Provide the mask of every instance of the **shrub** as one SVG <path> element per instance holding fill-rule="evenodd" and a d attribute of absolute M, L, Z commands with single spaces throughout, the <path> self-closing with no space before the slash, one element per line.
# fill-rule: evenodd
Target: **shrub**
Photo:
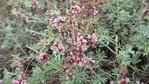
<path fill-rule="evenodd" d="M 59 1 L 51 0 L 53 1 L 45 0 L 26 0 L 22 1 L 16 0 L 9 0 L 14 1 L 12 7 L 13 20 L 8 19 L 7 26 L 3 26 L 8 29 L 10 34 L 16 33 L 18 28 L 23 35 L 27 35 L 31 38 L 35 38 L 33 40 L 19 41 L 15 39 L 17 38 L 12 36 L 12 42 L 16 42 L 20 50 L 18 55 L 14 55 L 13 58 L 12 73 L 5 69 L 4 73 L 3 82 L 4 84 L 10 82 L 14 84 L 58 84 L 62 83 L 67 84 L 135 84 L 133 83 L 140 84 L 141 82 L 148 83 L 149 76 L 147 70 L 149 70 L 148 65 L 148 49 L 148 21 L 149 19 L 147 5 L 144 0 L 139 3 L 135 0 L 77 0 L 73 1 L 69 0 L 57 0 Z"/>

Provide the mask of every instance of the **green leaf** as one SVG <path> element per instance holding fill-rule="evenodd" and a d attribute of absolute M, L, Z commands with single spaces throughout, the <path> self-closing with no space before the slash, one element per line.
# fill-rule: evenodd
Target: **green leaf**
<path fill-rule="evenodd" d="M 45 79 L 45 71 L 38 67 L 36 67 L 32 70 L 33 74 L 32 72 L 30 82 L 29 84 L 41 84 L 44 80 L 45 82 L 46 77 Z"/>

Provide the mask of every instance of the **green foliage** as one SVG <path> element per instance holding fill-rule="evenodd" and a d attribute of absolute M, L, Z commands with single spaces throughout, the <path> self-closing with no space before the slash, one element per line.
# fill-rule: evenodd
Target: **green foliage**
<path fill-rule="evenodd" d="M 138 25 L 138 29 L 137 27 L 135 31 L 136 31 L 136 34 L 130 37 L 130 40 L 131 44 L 139 48 L 139 49 L 144 51 L 144 54 L 148 54 L 149 52 L 148 53 L 149 49 L 149 46 L 148 48 L 149 43 L 149 39 L 148 41 L 149 35 L 149 26 L 141 25 L 139 27 Z"/>
<path fill-rule="evenodd" d="M 29 84 L 40 84 L 46 82 L 42 79 L 45 79 L 45 73 L 46 75 L 45 70 L 44 72 L 41 68 L 37 67 L 33 69 L 32 72 L 33 72 L 31 76 L 31 78 Z"/>
<path fill-rule="evenodd" d="M 3 73 L 4 73 L 3 82 L 4 84 L 11 83 L 12 79 L 11 79 L 13 75 L 14 75 L 16 74 L 9 72 L 6 68 Z"/>

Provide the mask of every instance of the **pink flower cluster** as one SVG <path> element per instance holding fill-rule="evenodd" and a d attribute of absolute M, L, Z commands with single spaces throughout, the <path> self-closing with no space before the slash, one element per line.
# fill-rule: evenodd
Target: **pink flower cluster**
<path fill-rule="evenodd" d="M 65 48 L 61 42 L 54 42 L 53 44 L 59 52 L 63 52 L 62 51 L 65 53 L 65 57 L 67 64 L 64 71 L 67 75 L 67 79 L 69 79 L 73 78 L 73 76 L 72 72 L 69 71 L 70 67 L 78 66 L 81 67 L 86 67 L 91 64 L 95 63 L 95 60 L 92 59 L 85 56 L 85 53 L 89 47 L 94 45 L 96 43 L 97 39 L 97 38 L 96 34 L 92 32 L 94 34 L 90 34 L 86 37 L 84 37 L 85 35 L 78 34 L 77 32 L 78 26 L 78 22 L 76 21 L 82 19 L 81 25 L 82 24 L 83 26 L 87 25 L 88 21 L 88 17 L 96 16 L 100 14 L 99 13 L 98 10 L 94 7 L 88 4 L 78 4 L 73 1 L 72 6 L 71 4 L 70 14 L 68 14 L 66 15 L 67 21 L 61 16 L 56 17 L 56 15 L 50 12 L 54 12 L 54 10 L 60 10 L 58 9 L 49 9 L 47 12 L 50 17 L 49 22 L 50 25 L 54 28 L 58 29 L 61 32 L 59 33 L 63 33 L 62 36 L 64 36 L 65 28 L 69 27 L 68 30 L 68 32 L 70 32 L 67 36 L 72 35 L 68 40 L 68 42 L 66 42 L 66 46 L 68 44 Z M 94 24 L 93 20 L 90 24 Z M 69 49 L 66 51 L 67 47 Z M 63 27 L 63 31 L 62 29 Z M 42 57 L 41 59 L 43 59 Z M 64 15 L 65 17 L 65 14 Z M 66 24 L 68 25 L 65 25 Z M 68 27 L 65 27 L 66 26 Z"/>
<path fill-rule="evenodd" d="M 69 68 L 65 66 L 63 66 L 62 69 L 63 72 L 66 72 L 67 78 L 66 76 L 67 81 L 68 79 L 72 79 L 73 77 L 72 71 L 71 73 L 69 69 Z"/>
<path fill-rule="evenodd" d="M 77 37 L 76 39 L 74 35 L 70 38 L 69 38 L 68 42 L 72 45 L 83 46 L 81 45 L 86 45 L 86 43 L 88 43 L 92 45 L 96 43 L 97 41 L 97 36 L 94 32 L 93 34 L 91 34 L 87 36 L 87 40 L 85 39 L 84 38 L 81 34 L 81 36 L 77 36 Z"/>
<path fill-rule="evenodd" d="M 120 84 L 129 84 L 129 78 L 124 78 L 120 80 L 119 83 Z"/>
<path fill-rule="evenodd" d="M 88 14 L 86 15 L 90 14 L 93 14 L 94 16 L 98 16 L 99 14 L 98 10 L 95 9 L 91 7 L 83 5 L 79 5 L 75 3 L 73 3 L 73 5 L 71 7 L 71 13 L 74 15 L 78 15 L 76 14 L 83 12 Z"/>
<path fill-rule="evenodd" d="M 64 47 L 62 43 L 60 42 L 54 42 L 54 44 L 53 45 L 57 47 L 57 48 L 60 52 L 63 51 L 64 51 Z"/>
<path fill-rule="evenodd" d="M 144 11 L 143 11 L 145 15 L 149 15 L 149 9 L 144 9 Z"/>
<path fill-rule="evenodd" d="M 79 67 L 85 66 L 89 64 L 91 64 L 95 63 L 95 60 L 91 59 L 93 58 L 89 58 L 85 57 L 85 54 L 84 53 L 77 50 L 73 50 L 75 51 L 71 51 L 66 54 L 66 59 L 69 65 L 67 66 L 81 66 Z"/>
<path fill-rule="evenodd" d="M 89 64 L 91 64 L 95 62 L 95 61 L 91 59 L 93 58 L 87 58 L 85 55 L 85 51 L 87 51 L 88 47 L 87 43 L 88 45 L 90 42 L 91 45 L 95 44 L 96 40 L 97 42 L 97 37 L 95 33 L 91 35 L 88 35 L 88 39 L 86 40 L 82 35 L 78 36 L 75 38 L 75 36 L 72 36 L 71 39 L 70 37 L 68 42 L 75 47 L 70 51 L 66 53 L 66 59 L 70 65 L 74 65 L 85 66 Z"/>
<path fill-rule="evenodd" d="M 99 14 L 99 13 L 95 8 L 93 11 L 93 15 L 98 16 Z"/>
<path fill-rule="evenodd" d="M 95 33 L 91 34 L 93 35 L 88 35 L 87 39 L 88 38 L 89 45 L 90 44 L 95 44 L 97 40 L 97 37 Z"/>
<path fill-rule="evenodd" d="M 36 0 L 34 0 L 34 2 L 32 6 L 34 8 L 40 8 L 39 2 Z"/>
<path fill-rule="evenodd" d="M 60 30 L 64 25 L 64 18 L 63 20 L 62 16 L 60 16 L 56 18 L 53 16 L 51 16 L 49 20 L 49 22 L 52 27 Z"/>
<path fill-rule="evenodd" d="M 24 81 L 22 76 L 19 76 L 17 79 L 13 80 L 12 84 L 27 84 L 26 81 L 25 79 Z"/>
<path fill-rule="evenodd" d="M 20 71 L 21 68 L 23 68 L 23 66 L 20 59 L 18 58 L 14 61 L 16 61 L 16 68 L 15 69 L 16 71 Z"/>
<path fill-rule="evenodd" d="M 85 37 L 81 36 L 77 36 L 75 39 L 75 36 L 71 36 L 73 37 L 69 38 L 68 42 L 72 45 L 77 47 L 75 48 L 80 51 L 84 51 L 83 52 L 87 50 L 87 45 L 86 47 L 87 40 L 83 38 Z"/>
<path fill-rule="evenodd" d="M 48 54 L 44 53 L 40 53 L 39 56 L 40 63 L 41 62 L 47 62 L 48 60 Z"/>
<path fill-rule="evenodd" d="M 77 14 L 81 12 L 81 7 L 79 5 L 75 4 L 74 3 L 71 7 L 71 13 L 73 14 Z"/>
<path fill-rule="evenodd" d="M 80 17 L 80 13 L 82 18 L 81 24 L 84 26 L 87 25 L 87 17 L 88 17 L 92 16 L 91 17 L 95 16 L 99 16 L 99 11 L 93 7 L 90 7 L 90 4 L 89 6 L 84 4 L 78 5 L 77 3 L 73 3 L 73 5 L 71 7 L 71 12 L 70 10 L 71 14 L 71 17 L 70 15 L 71 19 L 70 18 L 71 24 L 70 22 L 71 27 L 70 28 L 74 27 L 72 28 L 74 28 L 75 24 L 74 25 L 75 21 L 74 23 L 75 20 L 72 18 L 77 18 L 77 16 Z M 94 23 L 92 20 L 91 25 Z"/>
<path fill-rule="evenodd" d="M 85 54 L 85 53 L 90 45 L 87 44 L 89 44 L 94 45 L 97 40 L 96 34 L 91 34 L 93 35 L 88 35 L 88 37 L 86 40 L 83 35 L 79 35 L 75 36 L 74 34 L 71 38 L 69 38 L 68 42 L 71 46 L 69 47 L 71 48 L 69 52 L 68 50 L 65 54 L 66 62 L 67 62 L 67 67 L 65 66 L 64 68 L 63 66 L 63 71 L 66 72 L 67 76 L 66 78 L 68 79 L 72 79 L 73 76 L 72 75 L 69 69 L 71 67 L 78 66 L 82 67 L 86 67 L 91 64 L 96 63 L 94 62 L 96 61 L 91 58 L 86 57 Z"/>

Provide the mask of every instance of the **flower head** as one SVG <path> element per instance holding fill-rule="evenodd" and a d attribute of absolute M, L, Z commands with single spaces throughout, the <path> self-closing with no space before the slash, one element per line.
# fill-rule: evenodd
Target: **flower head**
<path fill-rule="evenodd" d="M 83 36 L 78 36 L 77 38 L 77 42 L 78 46 L 80 46 L 86 43 L 87 42 L 86 39 L 85 40 Z"/>
<path fill-rule="evenodd" d="M 60 42 L 54 42 L 54 44 L 53 45 L 57 47 L 57 48 L 60 52 L 64 50 L 64 47 L 62 43 Z"/>
<path fill-rule="evenodd" d="M 68 43 L 70 43 L 72 45 L 76 45 L 77 44 L 76 41 L 74 34 L 72 37 L 68 39 Z"/>
<path fill-rule="evenodd" d="M 59 31 L 64 25 L 64 20 L 62 16 L 60 16 L 56 18 L 52 16 L 51 16 L 49 20 L 50 25 L 54 28 L 58 29 Z"/>
<path fill-rule="evenodd" d="M 13 80 L 12 84 L 27 84 L 25 79 L 24 81 L 22 75 L 21 74 L 18 78 Z"/>
<path fill-rule="evenodd" d="M 146 9 L 143 11 L 145 15 L 149 15 L 149 9 Z"/>
<path fill-rule="evenodd" d="M 114 81 L 110 81 L 110 84 L 115 84 Z"/>
<path fill-rule="evenodd" d="M 140 81 L 139 82 L 137 79 L 136 84 L 141 84 Z"/>
<path fill-rule="evenodd" d="M 129 78 L 124 78 L 120 80 L 119 83 L 120 84 L 128 84 L 129 80 Z"/>
<path fill-rule="evenodd" d="M 19 84 L 21 83 L 17 80 L 13 80 L 13 84 Z"/>
<path fill-rule="evenodd" d="M 48 54 L 44 53 L 40 53 L 39 56 L 39 60 L 42 62 L 47 62 L 48 60 Z"/>
<path fill-rule="evenodd" d="M 93 15 L 98 16 L 96 15 L 100 15 L 99 14 L 98 10 L 93 9 L 95 10 L 93 10 Z"/>
<path fill-rule="evenodd" d="M 58 48 L 59 51 L 63 51 L 64 49 L 64 47 L 62 43 L 59 43 L 57 48 Z"/>
<path fill-rule="evenodd" d="M 91 34 L 93 35 L 88 35 L 88 37 L 87 37 L 90 44 L 95 44 L 97 40 L 97 37 L 95 33 Z"/>
<path fill-rule="evenodd" d="M 75 4 L 70 8 L 72 9 L 71 12 L 73 14 L 77 14 L 81 12 L 81 7 L 79 5 Z"/>
<path fill-rule="evenodd" d="M 16 69 L 15 67 L 16 71 L 20 71 L 21 70 L 23 66 L 21 62 L 20 58 L 18 58 L 14 61 L 16 61 Z"/>

